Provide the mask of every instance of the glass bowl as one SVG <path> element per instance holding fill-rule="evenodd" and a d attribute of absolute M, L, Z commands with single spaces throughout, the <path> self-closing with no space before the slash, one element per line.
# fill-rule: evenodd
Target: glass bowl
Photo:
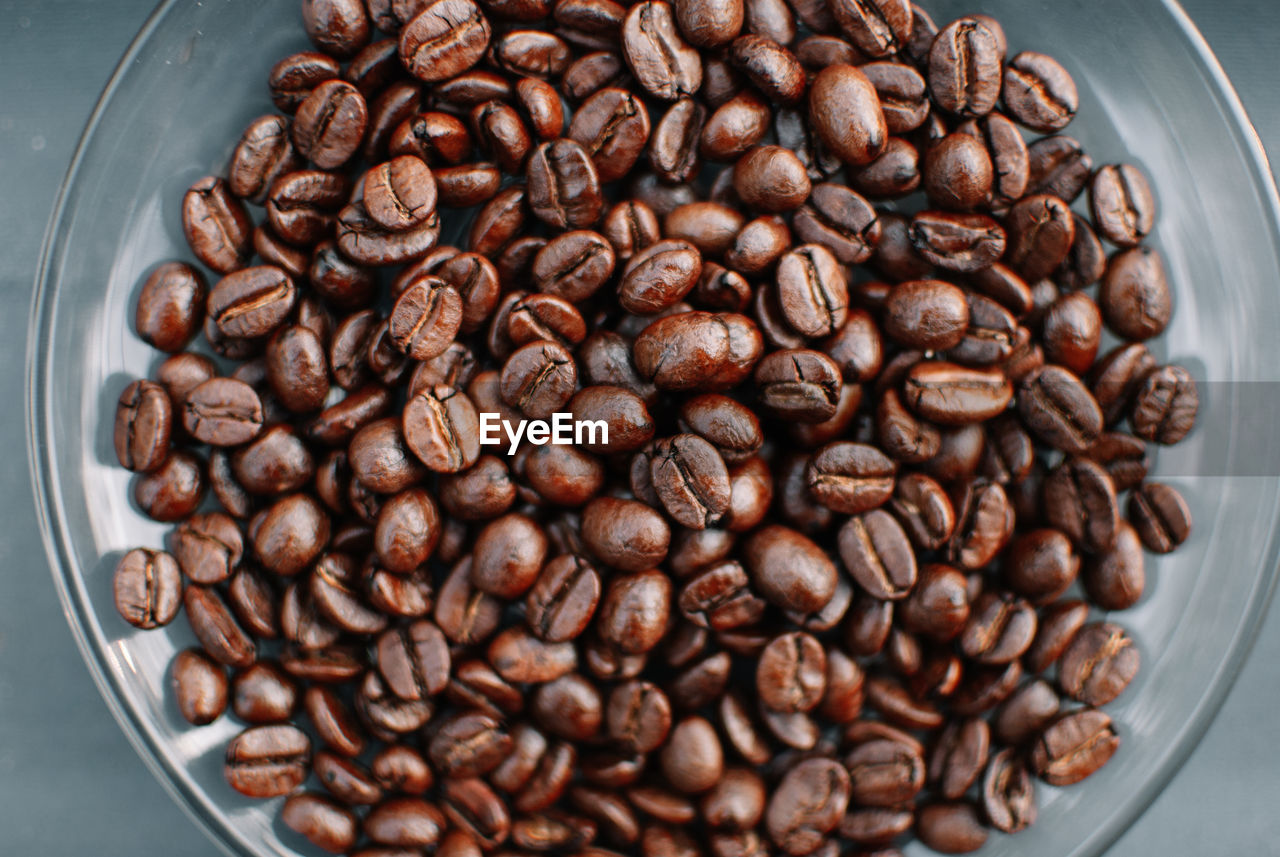
<path fill-rule="evenodd" d="M 1013 50 L 1032 49 L 1056 55 L 1077 79 L 1083 106 L 1071 129 L 1099 163 L 1133 159 L 1146 168 L 1161 204 L 1156 243 L 1163 249 L 1176 296 L 1174 321 L 1158 347 L 1193 370 L 1204 396 L 1201 426 L 1180 449 L 1158 456 L 1153 473 L 1183 488 L 1196 518 L 1195 534 L 1179 553 L 1148 563 L 1148 593 L 1118 620 L 1133 631 L 1143 654 L 1143 671 L 1111 711 L 1124 740 L 1119 756 L 1089 782 L 1067 790 L 1042 788 L 1039 823 L 1018 837 L 993 836 L 984 854 L 1097 855 L 1147 806 L 1189 753 L 1215 713 L 1248 650 L 1276 579 L 1280 458 L 1274 426 L 1245 419 L 1280 373 L 1280 302 L 1276 196 L 1261 148 L 1224 74 L 1183 12 L 1172 1 L 1112 0 L 1103 15 L 1095 4 L 1021 0 L 987 0 L 981 6 L 1004 23 Z M 111 569 L 129 546 L 161 545 L 166 527 L 146 520 L 129 502 L 130 475 L 115 465 L 110 431 L 115 397 L 130 379 L 147 376 L 160 358 L 130 331 L 134 300 L 145 274 L 161 260 L 191 258 L 180 230 L 179 206 L 184 190 L 199 176 L 224 171 L 231 149 L 248 120 L 271 110 L 264 83 L 274 59 L 307 46 L 296 2 L 166 0 L 145 25 L 107 86 L 81 141 L 49 228 L 29 326 L 29 448 L 44 540 L 69 624 L 113 713 L 150 767 L 212 839 L 231 855 L 312 853 L 276 820 L 279 802 L 253 803 L 231 791 L 221 776 L 222 749 L 238 728 L 229 716 L 208 727 L 190 728 L 179 716 L 168 689 L 167 666 L 174 652 L 195 642 L 184 620 L 158 632 L 136 632 L 119 620 L 111 601 Z M 925 5 L 939 22 L 973 10 L 973 0 L 933 0 Z"/>

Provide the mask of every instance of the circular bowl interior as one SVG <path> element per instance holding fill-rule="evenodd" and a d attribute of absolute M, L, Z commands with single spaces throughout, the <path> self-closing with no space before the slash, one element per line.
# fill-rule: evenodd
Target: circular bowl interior
<path fill-rule="evenodd" d="M 1153 799 L 1194 745 L 1225 695 L 1258 626 L 1276 577 L 1280 482 L 1280 455 L 1271 425 L 1250 428 L 1243 416 L 1258 389 L 1241 382 L 1275 382 L 1280 371 L 1280 300 L 1275 192 L 1260 147 L 1224 75 L 1180 8 L 1157 0 L 1114 0 L 1103 17 L 1090 4 L 1021 0 L 988 0 L 982 6 L 1007 28 L 1011 51 L 1035 48 L 1060 58 L 1080 86 L 1082 110 L 1070 129 L 1099 163 L 1136 160 L 1153 180 L 1161 209 L 1156 242 L 1164 251 L 1176 298 L 1175 316 L 1157 354 L 1189 366 L 1202 385 L 1202 425 L 1176 453 L 1156 457 L 1154 474 L 1183 488 L 1195 515 L 1196 532 L 1180 552 L 1148 563 L 1148 593 L 1118 620 L 1135 634 L 1144 660 L 1139 678 L 1110 710 L 1124 741 L 1117 759 L 1082 787 L 1058 790 L 1040 786 L 1040 821 L 1017 838 L 994 835 L 983 854 L 1033 853 L 1045 857 L 1098 855 Z M 195 642 L 184 620 L 161 632 L 138 633 L 121 622 L 111 603 L 111 572 L 122 551 L 136 545 L 161 546 L 166 528 L 144 518 L 130 503 L 130 475 L 115 465 L 110 436 L 115 397 L 128 381 L 148 375 L 160 358 L 131 332 L 132 306 L 143 278 L 159 261 L 191 258 L 181 235 L 179 209 L 184 190 L 199 176 L 223 171 L 240 130 L 255 116 L 272 111 L 264 84 L 273 59 L 307 47 L 296 3 L 219 0 L 191 3 L 166 0 L 148 22 L 113 77 L 85 133 L 51 223 L 34 304 L 28 352 L 30 454 L 45 540 L 67 618 L 108 703 L 145 760 L 196 820 L 229 853 L 248 855 L 310 853 L 277 819 L 278 802 L 254 803 L 231 791 L 221 776 L 222 748 L 239 728 L 228 715 L 210 727 L 190 728 L 179 716 L 167 687 L 167 666 L 174 652 Z M 926 5 L 939 22 L 972 10 L 970 0 L 933 0 Z"/>

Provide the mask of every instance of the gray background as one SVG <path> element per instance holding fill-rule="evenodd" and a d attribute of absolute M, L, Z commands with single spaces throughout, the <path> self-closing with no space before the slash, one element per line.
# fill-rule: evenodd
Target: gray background
<path fill-rule="evenodd" d="M 0 568 L 5 580 L 0 603 L 0 852 L 59 855 L 160 853 L 173 856 L 218 854 L 149 774 L 104 706 L 68 633 L 46 565 L 34 514 L 23 441 L 23 356 L 28 308 L 42 235 L 57 188 L 89 112 L 113 67 L 153 6 L 152 0 L 0 0 L 0 233 L 4 241 L 0 322 L 0 402 L 5 402 L 0 431 L 0 497 L 4 498 L 4 520 L 0 527 Z M 1280 604 L 1277 600 L 1246 667 L 1216 721 L 1185 767 L 1108 857 L 1165 854 L 1272 854 L 1280 841 L 1280 812 L 1276 812 L 1280 763 L 1280 685 L 1274 666 L 1280 651 Z M 1280 158 L 1280 94 L 1274 89 L 1280 45 L 1280 4 L 1266 0 L 1186 0 L 1185 4 L 1232 78 L 1272 159 Z"/>

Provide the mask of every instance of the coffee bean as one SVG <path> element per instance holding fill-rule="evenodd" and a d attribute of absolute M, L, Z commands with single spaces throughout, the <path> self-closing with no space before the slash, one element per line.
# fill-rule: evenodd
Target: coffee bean
<path fill-rule="evenodd" d="M 1195 381 L 1186 370 L 1179 366 L 1164 366 L 1149 373 L 1136 393 L 1131 418 L 1134 434 L 1143 439 L 1167 445 L 1181 441 L 1192 429 L 1199 406 L 1199 398 Z"/>
<path fill-rule="evenodd" d="M 965 425 L 989 420 L 1003 412 L 1013 397 L 1013 386 L 1001 371 L 970 368 L 939 361 L 922 361 L 911 368 L 907 375 L 904 386 L 904 398 L 907 405 L 924 419 L 946 426 Z"/>
<path fill-rule="evenodd" d="M 624 571 L 641 571 L 653 568 L 662 562 L 667 553 L 671 538 L 670 529 L 661 515 L 643 503 L 607 497 L 593 499 L 584 509 L 582 516 L 582 538 L 589 550 L 605 564 Z"/>
<path fill-rule="evenodd" d="M 1004 54 L 999 33 L 984 20 L 973 17 L 959 18 L 941 31 L 934 40 L 927 59 L 929 89 L 934 99 L 945 111 L 966 117 L 979 117 L 991 112 L 1001 92 L 1001 68 Z"/>
<path fill-rule="evenodd" d="M 488 48 L 492 32 L 488 19 L 471 0 L 436 0 L 420 5 L 418 13 L 406 23 L 400 34 L 399 47 L 400 58 L 406 69 L 415 77 L 427 83 L 433 83 L 455 77 L 477 63 Z"/>
<path fill-rule="evenodd" d="M 1002 94 L 1006 108 L 1014 120 L 1031 129 L 1043 133 L 1049 133 L 1061 130 L 1073 119 L 1078 107 L 1078 96 L 1075 84 L 1069 73 L 1054 58 L 1036 52 L 1024 51 L 1011 58 L 1005 67 Z"/>
<path fill-rule="evenodd" d="M 765 812 L 764 823 L 770 839 L 787 854 L 796 855 L 812 853 L 826 836 L 840 824 L 850 800 L 851 782 L 849 773 L 839 764 L 829 759 L 809 759 L 790 769 L 782 779 L 770 799 Z"/>
<path fill-rule="evenodd" d="M 750 319 L 734 313 L 711 313 L 694 311 L 663 317 L 652 323 L 636 338 L 633 348 L 635 366 L 641 377 L 666 390 L 719 389 L 736 385 L 747 377 L 761 356 L 763 343 L 758 329 Z"/>
<path fill-rule="evenodd" d="M 1131 494 L 1128 504 L 1128 517 L 1138 533 L 1145 547 L 1155 553 L 1168 553 L 1185 541 L 1191 531 L 1192 519 L 1187 503 L 1176 489 L 1166 484 L 1153 482 L 1145 484 Z"/>
<path fill-rule="evenodd" d="M 994 219 L 982 214 L 965 214 L 941 211 L 923 211 L 911 218 L 910 239 L 912 246 L 927 262 L 950 271 L 961 273 L 973 273 L 991 266 L 1004 254 L 1006 246 L 1006 232 Z"/>
<path fill-rule="evenodd" d="M 849 519 L 841 529 L 839 536 L 839 551 L 842 562 L 858 584 L 873 597 L 885 600 L 898 600 L 907 596 L 916 582 L 918 573 L 915 555 L 904 531 L 896 519 L 883 510 L 877 509 Z"/>
<path fill-rule="evenodd" d="M 669 515 L 679 523 L 693 529 L 701 529 L 715 525 L 729 509 L 730 493 L 729 476 L 719 452 L 709 443 L 697 435 L 683 434 L 657 442 L 652 456 L 651 477 L 654 490 Z"/>
<path fill-rule="evenodd" d="M 1025 656 L 1028 667 L 1037 672 L 1042 672 L 1057 662 L 1064 650 L 1087 620 L 1089 607 L 1082 601 L 1071 600 L 1057 602 L 1042 612 L 1036 639 Z"/>
<path fill-rule="evenodd" d="M 927 151 L 923 176 L 923 184 L 932 204 L 946 209 L 965 210 L 974 208 L 991 198 L 995 173 L 990 155 L 980 139 L 975 135 L 957 131 L 946 136 Z"/>
<path fill-rule="evenodd" d="M 268 79 L 272 99 L 277 108 L 286 113 L 293 113 L 319 83 L 342 76 L 338 62 L 325 54 L 314 51 L 305 51 L 285 57 L 272 66 Z"/>
<path fill-rule="evenodd" d="M 173 659 L 171 679 L 174 695 L 178 708 L 184 719 L 194 725 L 204 725 L 212 722 L 221 716 L 226 707 L 228 692 L 228 682 L 224 669 L 201 651 L 190 649 L 181 652 Z"/>
<path fill-rule="evenodd" d="M 371 218 L 383 227 L 393 230 L 407 229 L 423 222 L 435 211 L 437 194 L 435 180 L 430 170 L 422 160 L 412 155 L 404 155 L 378 165 L 365 177 L 363 200 L 366 210 Z"/>
<path fill-rule="evenodd" d="M 1037 623 L 1035 612 L 1027 602 L 1008 593 L 989 591 L 982 594 L 972 605 L 968 621 L 959 639 L 961 649 L 966 656 L 980 663 L 991 664 L 1005 664 L 1021 656 L 1031 644 L 1036 633 Z"/>
<path fill-rule="evenodd" d="M 1108 327 L 1127 340 L 1142 341 L 1158 336 L 1168 325 L 1172 312 L 1172 301 L 1161 256 L 1155 249 L 1139 247 L 1117 253 L 1108 263 L 1099 292 L 1098 301 Z"/>
<path fill-rule="evenodd" d="M 836 64 L 825 68 L 816 75 L 809 89 L 808 102 L 811 123 L 822 142 L 843 162 L 856 165 L 869 164 L 884 151 L 888 138 L 888 132 L 878 96 L 872 83 L 865 74 L 852 65 Z"/>
<path fill-rule="evenodd" d="M 438 385 L 414 395 L 405 406 L 403 414 L 403 432 L 406 445 L 428 469 L 436 472 L 455 473 L 470 467 L 479 456 L 479 418 L 474 405 L 465 393 L 443 385 Z"/>
<path fill-rule="evenodd" d="M 250 256 L 253 224 L 242 202 L 234 196 L 226 183 L 221 178 L 207 177 L 195 183 L 184 195 L 181 209 L 184 235 L 188 244 L 199 261 L 221 274 L 228 274 L 245 266 Z"/>
<path fill-rule="evenodd" d="M 1113 544 L 1085 566 L 1083 577 L 1085 591 L 1091 601 L 1106 610 L 1122 610 L 1133 606 L 1142 596 L 1145 586 L 1145 566 L 1140 537 L 1128 522 L 1122 519 L 1118 522 Z"/>
<path fill-rule="evenodd" d="M 950 725 L 940 734 L 929 763 L 930 775 L 942 796 L 948 800 L 959 800 L 978 779 L 987 765 L 990 743 L 990 731 L 986 721 L 976 718 L 970 718 Z"/>
<path fill-rule="evenodd" d="M 1119 747 L 1120 739 L 1114 730 L 1110 717 L 1097 709 L 1085 708 L 1065 715 L 1045 729 L 1032 747 L 1029 759 L 1032 769 L 1049 784 L 1059 786 L 1074 784 L 1090 776 L 1109 761 Z"/>
<path fill-rule="evenodd" d="M 1065 694 L 1087 705 L 1100 706 L 1112 701 L 1125 689 L 1138 671 L 1140 660 L 1139 652 L 1123 629 L 1111 623 L 1097 623 L 1083 627 L 1063 654 L 1059 667 L 1059 684 Z"/>
<path fill-rule="evenodd" d="M 1010 588 L 1039 605 L 1055 600 L 1074 582 L 1079 573 L 1080 559 L 1074 552 L 1070 539 L 1061 531 L 1048 528 L 1039 528 L 1018 536 L 1010 545 L 1003 575 Z"/>
<path fill-rule="evenodd" d="M 652 315 L 671 307 L 691 291 L 699 279 L 702 268 L 702 259 L 697 249 L 685 240 L 666 240 L 657 242 L 634 254 L 625 266 L 619 288 L 619 301 L 626 310 L 637 315 Z"/>
<path fill-rule="evenodd" d="M 812 636 L 802 633 L 792 633 L 777 636 L 762 651 L 756 670 L 756 687 L 762 702 L 771 709 L 780 712 L 807 712 L 816 707 L 825 693 L 826 657 L 821 644 Z"/>
<path fill-rule="evenodd" d="M 1096 442 L 1103 429 L 1102 415 L 1097 402 L 1089 391 L 1073 373 L 1063 367 L 1048 366 L 1030 373 L 1021 383 L 1018 399 L 1018 409 L 1024 423 L 1033 434 L 1053 447 L 1069 453 L 1083 453 Z"/>
<path fill-rule="evenodd" d="M 1103 468 L 1089 459 L 1077 458 L 1065 461 L 1053 470 L 1045 482 L 1044 489 L 1047 516 L 1051 523 L 1071 538 L 1074 543 L 1090 553 L 1098 553 L 1109 550 L 1115 543 L 1119 522 L 1119 510 L 1113 481 Z"/>
<path fill-rule="evenodd" d="M 235 790 L 248 797 L 267 798 L 287 794 L 302 783 L 308 773 L 311 744 L 305 733 L 291 725 L 281 724 L 252 727 L 241 732 L 227 747 L 223 775 Z"/>
<path fill-rule="evenodd" d="M 868 445 L 848 442 L 835 442 L 820 449 L 809 461 L 805 473 L 809 493 L 818 502 L 836 512 L 856 515 L 887 503 L 894 490 L 896 465 L 878 450 Z"/>
<path fill-rule="evenodd" d="M 758 386 L 761 405 L 778 417 L 806 422 L 820 422 L 834 415 L 841 381 L 839 369 L 830 358 L 823 353 L 806 349 L 787 349 L 773 352 L 760 361 L 755 371 L 755 381 Z"/>
<path fill-rule="evenodd" d="M 421 700 L 439 693 L 447 684 L 450 662 L 449 652 L 443 635 L 437 626 L 427 620 L 420 620 L 406 627 L 386 631 L 377 639 L 377 661 L 379 671 L 393 692 L 402 699 L 413 701 Z"/>
<path fill-rule="evenodd" d="M 592 94 L 575 112 L 566 137 L 580 144 L 590 156 L 601 184 L 611 182 L 629 174 L 650 139 L 650 118 L 642 101 L 626 90 L 614 87 L 607 87 Z"/>
<path fill-rule="evenodd" d="M 1094 222 L 1104 238 L 1121 247 L 1134 247 L 1148 236 L 1154 225 L 1156 205 L 1145 175 L 1135 166 L 1127 164 L 1103 166 L 1096 171 L 1090 184 L 1090 199 Z"/>
<path fill-rule="evenodd" d="M 915 829 L 922 843 L 938 852 L 952 854 L 976 851 L 986 843 L 987 833 L 975 806 L 966 802 L 929 804 L 921 808 L 917 814 Z"/>
<path fill-rule="evenodd" d="M 659 99 L 670 101 L 695 93 L 701 84 L 703 75 L 702 62 L 699 53 L 682 40 L 677 23 L 677 17 L 671 5 L 661 0 L 647 0 L 630 8 L 624 22 L 621 33 L 623 54 L 629 67 L 642 87 L 650 94 Z"/>
<path fill-rule="evenodd" d="M 766 599 L 784 609 L 806 613 L 821 610 L 834 594 L 838 575 L 834 564 L 816 544 L 796 531 L 777 525 L 770 525 L 756 531 L 743 545 L 742 557 L 756 590 Z"/>
<path fill-rule="evenodd" d="M 181 605 L 183 586 L 178 565 L 170 554 L 136 547 L 124 555 L 117 564 L 113 579 L 113 590 L 116 609 L 125 620 L 137 628 L 150 629 L 166 625 L 175 618 Z"/>

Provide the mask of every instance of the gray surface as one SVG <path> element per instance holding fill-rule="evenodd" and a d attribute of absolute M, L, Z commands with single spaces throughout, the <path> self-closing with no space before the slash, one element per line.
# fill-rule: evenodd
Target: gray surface
<path fill-rule="evenodd" d="M 42 233 L 57 188 L 84 123 L 108 74 L 151 8 L 151 0 L 0 0 L 0 191 L 0 221 L 6 244 L 0 336 L 7 360 L 0 368 L 0 400 L 8 403 L 0 428 L 0 494 L 5 500 L 0 552 L 5 584 L 0 596 L 0 851 L 7 853 L 212 855 L 217 853 L 154 781 L 107 712 L 80 659 L 59 610 L 36 527 L 23 448 L 22 361 L 28 306 Z M 1185 767 L 1141 820 L 1110 852 L 1110 857 L 1164 854 L 1269 854 L 1280 840 L 1280 815 L 1273 810 L 1280 784 L 1280 686 L 1272 666 L 1280 650 L 1280 604 L 1278 600 L 1239 681 L 1215 723 Z M 1186 5 L 1232 77 L 1272 158 L 1280 158 L 1280 97 L 1273 88 L 1277 54 L 1280 50 L 1280 4 L 1243 0 L 1188 0 Z"/>

